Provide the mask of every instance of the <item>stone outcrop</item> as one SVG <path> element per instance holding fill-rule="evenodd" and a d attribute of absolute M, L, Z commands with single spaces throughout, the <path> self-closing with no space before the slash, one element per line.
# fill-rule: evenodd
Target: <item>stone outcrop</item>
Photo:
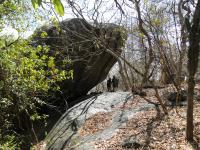
<path fill-rule="evenodd" d="M 155 108 L 155 106 L 151 104 L 146 103 L 146 101 L 137 102 L 137 106 L 131 106 L 130 104 L 135 100 L 132 95 L 132 93 L 126 92 L 107 92 L 99 95 L 94 96 L 74 106 L 65 112 L 52 129 L 49 133 L 44 141 L 45 148 L 43 149 L 50 150 L 63 150 L 67 149 L 80 150 L 95 150 L 95 141 L 103 140 L 107 140 L 111 139 L 115 135 L 116 135 L 120 128 L 124 128 L 127 122 L 136 116 L 136 115 L 145 111 L 151 110 Z M 122 147 L 130 147 L 131 144 L 133 149 L 140 146 L 140 144 L 132 139 L 128 141 L 127 140 L 122 143 Z M 94 128 L 91 126 L 95 126 L 95 130 L 91 128 Z"/>
<path fill-rule="evenodd" d="M 71 80 L 67 79 L 60 84 L 62 90 L 63 96 L 68 97 L 78 97 L 88 94 L 86 93 L 96 85 L 101 82 L 105 79 L 112 66 L 116 63 L 117 59 L 105 51 L 109 49 L 116 52 L 120 55 L 126 39 L 126 32 L 123 28 L 113 24 L 103 24 L 102 26 L 96 27 L 81 19 L 76 18 L 63 21 L 59 25 L 55 26 L 47 27 L 43 27 L 37 31 L 33 37 L 33 45 L 39 45 L 37 44 L 47 45 L 51 48 L 49 54 L 55 56 L 57 65 L 62 69 L 69 70 L 73 69 L 73 79 Z M 47 37 L 41 37 L 42 30 L 47 33 Z M 70 58 L 71 63 L 64 63 Z"/>

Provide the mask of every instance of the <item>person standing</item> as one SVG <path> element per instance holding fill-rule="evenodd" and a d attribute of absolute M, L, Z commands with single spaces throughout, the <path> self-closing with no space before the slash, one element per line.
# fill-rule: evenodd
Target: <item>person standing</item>
<path fill-rule="evenodd" d="M 118 82 L 119 82 L 117 78 L 114 76 L 113 75 L 112 82 L 112 91 L 115 92 L 118 87 Z"/>
<path fill-rule="evenodd" d="M 108 92 L 111 92 L 111 87 L 112 81 L 110 77 L 109 78 L 107 81 L 107 88 Z"/>

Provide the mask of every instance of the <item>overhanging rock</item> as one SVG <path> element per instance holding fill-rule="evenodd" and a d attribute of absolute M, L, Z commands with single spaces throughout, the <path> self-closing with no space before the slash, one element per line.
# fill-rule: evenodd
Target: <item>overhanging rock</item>
<path fill-rule="evenodd" d="M 62 21 L 58 26 L 44 27 L 37 31 L 33 38 L 34 44 L 36 45 L 40 44 L 49 46 L 50 50 L 49 54 L 56 57 L 56 63 L 58 67 L 67 70 L 73 69 L 74 73 L 73 79 L 71 80 L 68 79 L 60 83 L 62 92 L 64 96 L 76 98 L 87 94 L 87 92 L 99 83 L 103 81 L 114 64 L 116 63 L 117 59 L 105 51 L 109 49 L 115 52 L 117 52 L 119 56 L 123 50 L 121 49 L 124 45 L 127 37 L 125 29 L 119 26 L 112 24 L 104 24 L 98 27 L 95 27 L 84 20 L 77 18 Z M 40 36 L 43 30 L 48 34 L 47 37 L 43 38 Z M 71 59 L 71 65 L 65 63 L 68 58 Z"/>

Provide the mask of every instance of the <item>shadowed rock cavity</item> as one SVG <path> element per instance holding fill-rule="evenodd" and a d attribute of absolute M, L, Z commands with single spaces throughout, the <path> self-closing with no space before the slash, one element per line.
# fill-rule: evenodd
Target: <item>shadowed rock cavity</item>
<path fill-rule="evenodd" d="M 51 48 L 49 54 L 55 56 L 57 65 L 60 68 L 67 70 L 73 69 L 74 72 L 72 81 L 68 79 L 60 83 L 62 92 L 65 97 L 75 98 L 88 94 L 86 93 L 96 85 L 104 80 L 112 67 L 116 63 L 117 59 L 104 50 L 109 49 L 116 52 L 120 55 L 126 39 L 127 37 L 125 29 L 119 26 L 112 24 L 104 24 L 98 27 L 95 27 L 82 19 L 75 18 L 75 19 L 66 20 L 62 22 L 57 26 L 43 27 L 36 32 L 33 38 L 34 46 L 39 44 L 43 45 L 47 45 Z M 41 39 L 42 30 L 48 33 L 47 37 Z M 71 64 L 67 64 L 63 63 L 68 59 L 71 59 Z"/>
<path fill-rule="evenodd" d="M 185 105 L 187 100 L 187 96 L 188 94 L 186 90 L 181 90 L 180 93 L 176 92 L 173 92 L 167 93 L 167 99 L 171 104 L 172 105 Z"/>

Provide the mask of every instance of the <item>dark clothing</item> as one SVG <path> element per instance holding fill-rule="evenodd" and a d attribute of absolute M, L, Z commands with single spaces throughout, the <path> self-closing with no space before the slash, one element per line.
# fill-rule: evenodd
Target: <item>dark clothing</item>
<path fill-rule="evenodd" d="M 118 85 L 119 81 L 114 75 L 112 79 L 112 83 L 113 93 L 117 87 L 118 89 Z"/>
<path fill-rule="evenodd" d="M 110 77 L 107 81 L 107 87 L 109 93 L 111 90 L 111 86 L 112 82 Z"/>

